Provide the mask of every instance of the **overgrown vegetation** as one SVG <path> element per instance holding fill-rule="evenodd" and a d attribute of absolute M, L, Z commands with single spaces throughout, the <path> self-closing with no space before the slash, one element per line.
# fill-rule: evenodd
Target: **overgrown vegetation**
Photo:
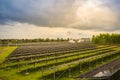
<path fill-rule="evenodd" d="M 19 47 L 16 51 L 7 57 L 7 60 L 1 65 L 0 70 L 0 78 L 4 79 L 5 80 L 27 80 L 25 79 L 32 80 L 74 80 L 74 78 L 78 76 L 96 68 L 120 57 L 119 50 L 120 49 L 118 46 L 102 45 L 86 44 L 82 44 L 78 43 L 73 44 L 69 43 L 60 43 L 58 46 L 58 42 L 57 44 L 44 44 L 44 47 L 40 45 L 39 47 L 38 45 L 30 46 L 31 45 L 23 46 Z"/>
<path fill-rule="evenodd" d="M 0 65 L 4 60 L 5 62 L 6 57 L 12 53 L 17 47 L 0 47 Z"/>
<path fill-rule="evenodd" d="M 120 44 L 120 34 L 110 34 L 106 33 L 108 34 L 101 34 L 94 36 L 96 35 L 93 35 L 92 40 L 94 43 L 105 44 Z"/>

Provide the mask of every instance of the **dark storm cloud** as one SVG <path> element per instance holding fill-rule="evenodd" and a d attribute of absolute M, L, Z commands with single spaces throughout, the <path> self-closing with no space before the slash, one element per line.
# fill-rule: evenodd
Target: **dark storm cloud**
<path fill-rule="evenodd" d="M 37 25 L 44 26 L 62 26 L 66 24 L 68 22 L 63 22 L 63 19 L 67 18 L 64 16 L 67 15 L 68 12 L 70 12 L 71 7 L 74 2 L 73 0 L 0 0 L 0 22 L 1 24 L 6 22 L 8 21 L 12 21 L 25 22 Z M 58 23 L 61 22 L 62 22 L 62 24 Z"/>
<path fill-rule="evenodd" d="M 90 13 L 92 15 L 87 14 L 84 15 L 83 11 L 79 12 L 80 13 L 79 16 L 76 16 L 77 8 L 81 6 L 79 5 L 86 4 L 87 1 L 90 1 L 90 0 L 0 0 L 0 24 L 6 25 L 4 24 L 8 23 L 13 22 L 27 23 L 36 25 L 44 27 L 64 27 L 70 27 L 83 30 L 100 30 L 105 31 L 120 30 L 120 23 L 119 25 L 120 18 L 119 13 L 120 15 L 120 0 L 98 0 L 104 3 L 105 4 L 101 5 L 103 7 L 100 9 L 105 11 L 101 11 L 101 16 L 102 14 L 105 18 L 105 21 L 103 18 L 101 19 L 102 16 L 98 17 L 98 20 L 96 20 L 96 18 L 93 19 L 95 20 L 91 20 L 91 18 L 95 17 L 99 16 L 95 14 L 99 14 L 98 13 L 94 13 L 94 10 L 93 13 L 94 14 Z M 85 18 L 87 17 L 88 22 L 83 18 Z M 83 3 L 76 3 L 77 1 Z M 80 15 L 80 19 L 76 19 L 79 17 Z M 93 1 L 91 0 L 91 3 Z M 108 17 L 105 16 L 109 15 L 108 16 Z M 115 18 L 113 17 L 114 15 L 115 17 Z M 80 14 L 83 13 L 82 15 Z M 96 0 L 93 0 L 94 1 Z M 84 7 L 83 8 L 84 10 Z M 107 10 L 109 11 L 106 11 Z M 113 13 L 115 14 L 112 14 Z"/>

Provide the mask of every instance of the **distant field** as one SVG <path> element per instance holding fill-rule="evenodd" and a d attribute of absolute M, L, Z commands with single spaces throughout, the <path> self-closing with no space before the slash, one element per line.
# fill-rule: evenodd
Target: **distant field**
<path fill-rule="evenodd" d="M 55 44 L 50 43 L 49 44 L 45 44 L 29 45 L 20 46 L 19 48 L 15 47 L 6 47 L 0 48 L 0 61 L 3 62 L 4 60 L 4 62 L 0 67 L 0 78 L 4 80 L 74 80 L 74 78 L 78 76 L 94 69 L 98 67 L 108 63 L 118 58 L 120 58 L 120 47 L 111 45 L 96 45 L 88 43 L 89 44 L 79 43 L 74 43 L 76 44 L 68 43 L 53 43 Z M 6 60 L 5 59 L 5 57 L 7 57 Z M 11 54 L 9 53 L 14 52 Z"/>

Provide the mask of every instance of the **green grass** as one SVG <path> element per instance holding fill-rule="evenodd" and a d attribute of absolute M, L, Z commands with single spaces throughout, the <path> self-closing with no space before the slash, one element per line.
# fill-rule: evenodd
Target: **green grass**
<path fill-rule="evenodd" d="M 101 59 L 108 56 L 108 55 L 104 55 L 101 57 L 102 56 L 98 56 L 95 58 L 91 58 L 87 60 L 84 61 L 84 63 L 88 63 L 94 61 Z M 58 67 L 58 71 L 63 71 L 68 69 L 70 67 L 67 65 L 65 65 L 61 67 Z M 79 65 L 79 62 L 76 63 L 75 61 L 71 66 L 71 69 L 73 67 L 74 68 Z M 50 72 L 50 71 L 45 73 L 49 75 L 49 72 L 51 74 L 52 73 L 54 73 L 54 69 L 53 71 L 51 68 L 51 73 Z M 74 73 L 75 74 L 78 72 Z M 88 69 L 87 67 L 86 69 Z M 115 54 L 116 54 L 116 53 L 115 52 Z M 111 56 L 111 57 L 112 57 L 113 56 Z M 108 59 L 108 61 L 109 61 L 109 60 Z M 84 65 L 85 65 L 86 64 L 84 64 Z M 91 66 L 91 68 L 92 68 L 92 67 Z M 83 70 L 83 69 L 82 68 L 82 70 Z M 46 76 L 47 76 L 47 75 L 46 74 Z M 52 79 L 51 78 L 51 80 L 52 80 Z M 110 55 L 109 55 L 109 56 L 110 56 Z"/>
<path fill-rule="evenodd" d="M 61 54 L 62 56 L 66 56 L 66 57 L 58 59 L 57 58 L 57 62 L 60 61 L 61 63 L 61 59 L 64 63 L 67 59 L 68 62 L 67 58 L 69 58 L 69 61 L 72 57 L 72 60 L 75 58 L 79 59 L 77 58 L 80 57 L 78 58 L 82 57 L 80 58 L 87 56 L 85 57 L 92 55 L 93 53 L 94 55 L 97 50 L 98 52 L 103 51 L 101 50 L 105 51 L 109 51 L 108 50 L 104 50 L 105 49 L 111 49 L 112 48 L 113 50 L 113 47 L 109 47 L 107 48 L 102 48 L 91 50 L 86 50 L 82 52 L 71 52 L 68 54 L 69 53 L 65 54 Z M 28 62 L 31 62 L 31 60 L 27 61 L 23 61 L 17 62 L 10 62 L 10 63 L 5 66 L 8 66 L 13 65 L 24 64 Z M 38 57 L 37 61 L 38 60 L 46 60 L 46 57 L 45 58 L 41 58 L 39 59 Z M 55 58 L 55 56 L 50 57 L 52 56 L 47 56 L 48 59 L 51 58 Z M 48 64 L 49 62 L 50 64 L 50 61 L 54 62 L 54 59 L 52 60 L 47 61 Z M 41 65 L 42 63 L 42 62 L 38 62 L 41 63 L 41 64 L 38 65 Z M 45 63 L 46 61 L 45 61 L 44 61 L 44 65 Z M 30 64 L 33 65 L 35 64 Z M 98 51 L 98 50 L 99 50 L 100 51 Z M 94 53 L 94 51 L 95 51 L 95 52 Z M 60 55 L 60 54 L 59 53 L 59 55 Z M 71 55 L 73 56 L 70 56 Z M 73 57 L 74 57 L 74 58 L 73 59 Z M 35 60 L 34 59 L 34 61 L 35 61 Z M 29 65 L 28 64 L 28 66 L 29 66 Z"/>
<path fill-rule="evenodd" d="M 42 72 L 39 68 L 38 70 L 34 72 L 34 71 L 28 74 L 29 75 L 22 74 L 22 75 L 18 73 L 23 70 L 25 70 L 33 67 L 34 69 L 34 65 L 27 65 L 22 67 L 21 66 L 20 70 L 17 68 L 11 68 L 10 70 L 4 69 L 0 69 L 0 78 L 2 78 L 4 80 L 42 80 L 41 77 L 42 73 L 40 72 Z M 1 60 L 2 62 L 6 59 L 4 58 L 6 57 L 18 47 L 1 47 L 0 50 L 0 52 L 7 53 L 3 55 L 5 56 L 2 55 L 2 56 L 0 54 L 0 62 Z M 108 59 L 108 61 L 106 61 L 103 63 L 99 64 L 99 63 L 94 66 L 91 66 L 90 70 L 89 68 L 84 68 L 81 70 L 83 70 L 82 74 L 89 71 L 94 69 L 100 66 L 110 62 L 113 60 L 114 60 L 120 56 L 115 57 L 117 56 L 113 57 L 113 55 L 111 59 Z M 51 69 L 51 70 L 44 70 L 44 76 L 46 76 L 46 77 L 55 72 L 57 72 L 53 70 L 55 69 Z M 81 57 L 81 55 L 79 56 L 72 56 L 69 58 L 58 59 L 57 61 L 64 62 L 68 59 L 73 59 L 79 57 Z M 58 71 L 63 71 L 69 68 L 68 67 L 67 65 L 66 65 L 62 67 L 62 64 L 60 64 L 58 68 Z M 75 72 L 75 74 L 72 76 L 75 76 L 79 74 L 78 70 L 75 71 L 74 68 L 74 67 L 79 65 L 79 62 L 78 62 L 76 63 L 75 63 L 72 65 L 71 66 Z M 73 80 L 73 78 L 71 78 L 63 76 L 60 80 Z M 43 63 L 39 63 L 35 66 L 37 67 L 38 65 L 38 67 L 43 65 L 46 64 L 45 62 Z M 97 52 L 89 54 L 84 54 L 83 56 L 91 55 L 99 53 Z M 48 64 L 50 64 L 54 63 L 54 61 L 48 61 Z M 92 59 L 88 59 L 90 60 L 86 60 L 86 62 L 89 61 L 87 62 L 94 60 Z M 117 50 L 117 52 L 120 48 L 111 48 Z M 73 54 L 77 54 L 76 51 L 75 53 L 71 53 Z M 51 66 L 49 67 L 47 68 L 49 69 L 51 67 L 53 67 Z M 102 58 L 98 56 L 97 58 Z M 45 79 L 48 80 L 52 80 L 50 79 Z M 68 55 L 69 54 L 70 56 L 69 52 L 68 54 L 65 55 Z M 24 61 L 21 62 L 24 63 Z M 88 51 L 90 51 L 89 49 Z M 16 61 L 15 63 L 17 63 Z M 18 63 L 20 63 L 19 61 Z M 2 60 L 1 59 L 2 57 Z"/>
<path fill-rule="evenodd" d="M 0 65 L 4 60 L 5 62 L 6 57 L 10 54 L 16 49 L 18 48 L 16 47 L 0 47 Z"/>

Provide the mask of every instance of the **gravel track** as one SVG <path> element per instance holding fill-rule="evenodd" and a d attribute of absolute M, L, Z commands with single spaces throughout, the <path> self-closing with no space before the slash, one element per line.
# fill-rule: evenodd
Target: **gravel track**
<path fill-rule="evenodd" d="M 107 64 L 95 69 L 84 74 L 77 77 L 75 78 L 92 78 L 93 76 L 101 71 L 108 70 L 106 69 L 117 67 L 115 66 L 120 66 L 120 58 L 118 59 L 117 59 Z"/>

